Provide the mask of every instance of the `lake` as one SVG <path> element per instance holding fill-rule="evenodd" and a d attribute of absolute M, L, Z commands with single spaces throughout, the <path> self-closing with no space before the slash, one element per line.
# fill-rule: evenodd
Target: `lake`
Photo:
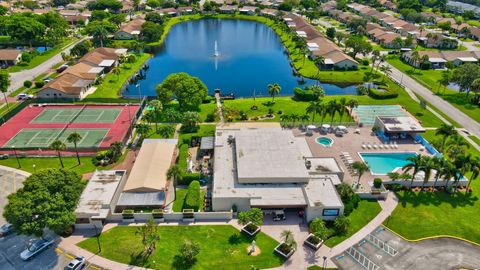
<path fill-rule="evenodd" d="M 170 73 L 184 72 L 200 78 L 207 86 L 211 95 L 217 87 L 225 94 L 233 93 L 238 97 L 253 96 L 254 92 L 257 96 L 268 95 L 266 86 L 270 83 L 278 83 L 282 86 L 281 95 L 292 95 L 294 87 L 299 85 L 301 78 L 294 75 L 287 55 L 279 37 L 270 27 L 258 22 L 242 20 L 214 19 L 205 19 L 184 22 L 174 25 L 170 30 L 163 45 L 155 49 L 154 56 L 148 61 L 149 68 L 144 79 L 139 81 L 142 95 L 155 96 L 155 87 L 165 79 Z M 331 95 L 356 94 L 355 86 L 340 86 L 322 83 L 326 93 Z M 124 93 L 125 96 L 138 96 L 138 91 L 133 83 Z M 318 82 L 314 80 L 304 79 L 304 85 L 311 85 Z M 214 55 L 217 46 L 218 56 Z"/>

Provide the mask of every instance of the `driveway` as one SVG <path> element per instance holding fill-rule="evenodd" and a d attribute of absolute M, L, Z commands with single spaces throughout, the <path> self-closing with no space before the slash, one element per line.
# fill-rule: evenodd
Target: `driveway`
<path fill-rule="evenodd" d="M 9 194 L 13 193 L 17 190 L 23 186 L 23 182 L 30 174 L 19 170 L 13 169 L 8 167 L 0 166 L 0 225 L 4 224 L 5 220 L 3 216 L 3 209 L 8 202 L 7 197 Z"/>

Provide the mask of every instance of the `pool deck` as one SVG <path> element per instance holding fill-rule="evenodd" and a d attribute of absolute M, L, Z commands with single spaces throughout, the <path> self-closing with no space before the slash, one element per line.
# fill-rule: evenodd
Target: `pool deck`
<path fill-rule="evenodd" d="M 359 177 L 350 175 L 346 165 L 341 158 L 341 152 L 348 152 L 353 160 L 354 161 L 362 161 L 362 160 L 358 153 L 381 153 L 404 152 L 415 152 L 423 154 L 429 154 L 427 150 L 422 150 L 422 145 L 411 140 L 397 140 L 398 149 L 362 149 L 362 143 L 378 144 L 383 143 L 371 130 L 371 127 L 362 127 L 359 134 L 353 133 L 357 127 L 348 127 L 348 133 L 342 137 L 338 137 L 331 133 L 327 133 L 327 134 L 316 131 L 311 136 L 307 136 L 302 130 L 296 129 L 293 130 L 295 136 L 305 137 L 309 147 L 314 157 L 333 157 L 345 173 L 344 182 L 349 184 L 356 183 Z M 370 187 L 374 178 L 380 178 L 383 180 L 388 180 L 387 175 L 374 175 L 369 171 L 364 174 L 361 179 L 361 186 L 366 187 Z M 332 147 L 325 147 L 315 142 L 315 139 L 320 136 L 328 137 L 334 140 Z"/>

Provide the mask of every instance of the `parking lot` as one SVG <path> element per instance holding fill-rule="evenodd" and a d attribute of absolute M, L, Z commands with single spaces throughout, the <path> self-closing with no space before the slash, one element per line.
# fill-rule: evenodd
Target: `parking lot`
<path fill-rule="evenodd" d="M 13 170 L 6 170 L 0 167 L 0 226 L 4 224 L 5 220 L 3 217 L 3 209 L 7 203 L 7 196 L 17 190 L 23 186 L 23 182 L 27 175 L 21 173 Z"/>
<path fill-rule="evenodd" d="M 408 242 L 382 227 L 379 227 L 366 238 L 359 242 L 343 253 L 332 258 L 335 264 L 341 269 L 350 269 L 354 270 L 371 269 L 371 270 L 384 269 L 390 270 L 397 269 L 422 269 L 426 270 L 443 269 L 477 269 L 480 265 L 480 247 L 468 243 L 460 240 L 445 238 L 424 240 L 417 242 Z"/>

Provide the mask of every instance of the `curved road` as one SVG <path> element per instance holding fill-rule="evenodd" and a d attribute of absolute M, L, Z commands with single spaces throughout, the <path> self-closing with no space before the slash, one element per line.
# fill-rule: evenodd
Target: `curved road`
<path fill-rule="evenodd" d="M 461 125 L 465 129 L 480 138 L 480 123 L 471 118 L 440 97 L 436 95 L 431 91 L 423 86 L 413 79 L 407 75 L 403 73 L 387 62 L 385 62 L 384 65 L 388 65 L 392 71 L 390 77 L 400 83 L 403 87 L 407 88 L 420 96 L 432 106 L 435 107 L 443 113 Z"/>
<path fill-rule="evenodd" d="M 71 48 L 80 42 L 81 42 L 89 37 L 86 37 L 79 40 L 78 41 L 67 46 L 60 52 L 39 65 L 31 69 L 27 69 L 14 73 L 10 73 L 10 77 L 11 83 L 8 92 L 14 91 L 22 86 L 25 80 L 32 80 L 40 74 L 48 72 L 53 66 L 57 64 L 63 60 L 61 54 L 62 52 L 69 53 Z"/>

